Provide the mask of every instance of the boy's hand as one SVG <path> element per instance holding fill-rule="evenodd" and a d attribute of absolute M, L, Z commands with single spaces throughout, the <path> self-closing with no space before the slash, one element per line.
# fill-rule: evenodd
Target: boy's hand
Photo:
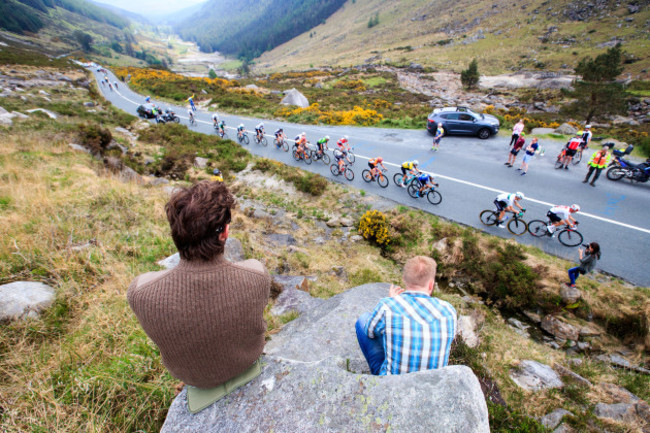
<path fill-rule="evenodd" d="M 398 286 L 393 285 L 391 284 L 389 291 L 389 297 L 394 297 L 399 295 L 403 293 L 405 290 Z"/>

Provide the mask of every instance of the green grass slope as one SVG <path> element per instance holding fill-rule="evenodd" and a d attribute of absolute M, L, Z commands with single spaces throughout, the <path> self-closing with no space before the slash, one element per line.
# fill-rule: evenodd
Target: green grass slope
<path fill-rule="evenodd" d="M 508 0 L 477 1 L 463 0 L 348 0 L 343 7 L 321 24 L 269 52 L 263 54 L 258 60 L 257 70 L 294 70 L 312 67 L 357 65 L 364 63 L 393 63 L 406 64 L 414 62 L 443 69 L 461 71 L 474 58 L 478 59 L 480 72 L 490 74 L 504 73 L 525 69 L 553 70 L 572 69 L 579 59 L 587 55 L 593 56 L 605 51 L 609 45 L 620 40 L 628 56 L 625 72 L 637 78 L 647 78 L 650 65 L 646 24 L 650 16 L 650 9 L 644 1 L 628 7 L 627 3 L 596 2 L 592 5 L 582 0 L 526 0 L 519 2 Z M 371 27 L 369 22 L 377 18 L 379 22 Z"/>

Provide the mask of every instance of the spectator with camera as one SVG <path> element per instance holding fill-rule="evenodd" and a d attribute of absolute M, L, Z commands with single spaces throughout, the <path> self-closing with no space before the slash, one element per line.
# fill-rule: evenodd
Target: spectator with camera
<path fill-rule="evenodd" d="M 575 282 L 580 274 L 584 275 L 591 272 L 595 268 L 597 261 L 601 258 L 600 245 L 596 242 L 590 242 L 592 243 L 582 245 L 586 249 L 579 248 L 579 255 L 580 265 L 569 269 L 568 274 L 570 281 L 569 283 L 564 283 L 569 287 L 573 288 L 576 286 Z"/>

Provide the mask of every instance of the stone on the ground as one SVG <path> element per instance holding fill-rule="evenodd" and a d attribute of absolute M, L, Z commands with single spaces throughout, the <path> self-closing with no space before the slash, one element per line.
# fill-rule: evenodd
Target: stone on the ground
<path fill-rule="evenodd" d="M 581 298 L 582 294 L 580 290 L 574 287 L 569 287 L 563 284 L 560 290 L 560 295 L 562 299 L 565 304 L 574 304 Z"/>
<path fill-rule="evenodd" d="M 431 432 L 489 432 L 487 407 L 477 378 L 467 366 L 452 366 L 441 369 L 401 375 L 379 377 L 366 374 L 368 367 L 358 346 L 354 325 L 361 313 L 370 312 L 381 298 L 387 296 L 389 285 L 384 283 L 360 286 L 321 302 L 288 324 L 267 343 L 261 376 L 199 413 L 192 415 L 188 413 L 185 390 L 174 399 L 161 432 L 225 431 L 240 432 L 276 431 L 281 432 L 361 432 L 390 430 L 395 433 L 424 431 Z M 435 408 L 435 416 L 431 416 L 430 410 L 423 408 Z"/>
<path fill-rule="evenodd" d="M 572 135 L 576 134 L 577 130 L 576 128 L 572 126 L 567 123 L 564 123 L 555 129 L 555 133 L 566 135 Z"/>
<path fill-rule="evenodd" d="M 91 153 L 90 150 L 83 146 L 78 144 L 73 143 L 69 143 L 69 147 L 76 151 L 78 151 L 86 153 Z"/>
<path fill-rule="evenodd" d="M 30 117 L 29 116 L 17 111 L 11 111 L 13 112 L 9 113 L 15 117 L 22 119 L 26 119 Z"/>
<path fill-rule="evenodd" d="M 14 116 L 10 114 L 0 114 L 0 126 L 12 126 L 13 124 L 13 120 L 12 120 Z"/>
<path fill-rule="evenodd" d="M 352 242 L 358 242 L 363 240 L 363 237 L 359 235 L 354 235 L 349 238 L 349 240 Z"/>
<path fill-rule="evenodd" d="M 94 107 L 94 103 L 90 101 L 83 103 L 83 106 L 90 108 Z"/>
<path fill-rule="evenodd" d="M 586 386 L 592 386 L 592 383 L 588 380 L 579 375 L 568 368 L 567 368 L 558 363 L 554 364 L 554 368 L 560 375 L 564 377 L 568 377 L 575 382 L 581 385 Z"/>
<path fill-rule="evenodd" d="M 533 322 L 537 324 L 541 323 L 542 319 L 539 313 L 531 311 L 526 310 L 522 312 L 525 316 Z"/>
<path fill-rule="evenodd" d="M 309 284 L 307 278 L 302 276 L 272 275 L 274 281 L 282 286 L 283 290 L 276 300 L 274 305 L 271 310 L 271 315 L 280 316 L 288 313 L 294 311 L 302 315 L 307 314 L 315 308 L 319 306 L 324 300 L 312 297 L 308 292 Z"/>
<path fill-rule="evenodd" d="M 284 91 L 285 96 L 280 103 L 283 105 L 291 105 L 298 106 L 302 108 L 306 108 L 309 107 L 309 102 L 305 96 L 300 92 L 294 88 L 289 90 Z"/>
<path fill-rule="evenodd" d="M 194 166 L 200 169 L 204 169 L 206 168 L 209 161 L 207 158 L 199 157 L 195 157 L 194 164 Z"/>
<path fill-rule="evenodd" d="M 467 346 L 471 348 L 475 348 L 479 346 L 480 342 L 480 338 L 478 334 L 478 323 L 477 316 L 473 315 L 462 315 L 458 317 L 458 333 L 462 336 L 463 340 Z"/>
<path fill-rule="evenodd" d="M 574 341 L 578 340 L 579 336 L 579 329 L 563 321 L 557 317 L 552 315 L 548 315 L 543 318 L 541 325 L 542 329 L 558 338 L 565 340 L 570 340 Z"/>
<path fill-rule="evenodd" d="M 287 246 L 296 245 L 297 243 L 296 239 L 290 234 L 273 233 L 266 236 L 267 241 L 275 246 Z"/>
<path fill-rule="evenodd" d="M 563 387 L 563 383 L 558 374 L 550 366 L 531 360 L 525 360 L 520 362 L 518 367 L 511 370 L 510 377 L 517 385 L 526 390 L 533 391 L 549 388 L 559 388 Z"/>
<path fill-rule="evenodd" d="M 224 255 L 226 259 L 232 262 L 236 262 L 245 260 L 243 248 L 241 242 L 235 238 L 229 237 L 226 242 L 224 251 Z M 158 260 L 157 264 L 168 269 L 172 269 L 176 267 L 180 262 L 180 256 L 178 252 L 164 259 L 159 261 Z"/>
<path fill-rule="evenodd" d="M 563 416 L 572 415 L 572 413 L 562 408 L 559 408 L 541 418 L 540 422 L 547 428 L 552 430 L 559 426 L 562 421 Z"/>
<path fill-rule="evenodd" d="M 633 394 L 631 392 L 624 388 L 615 384 L 602 382 L 598 386 L 613 400 L 618 403 L 635 403 L 641 400 L 640 398 Z"/>
<path fill-rule="evenodd" d="M 331 228 L 336 228 L 341 226 L 341 221 L 337 218 L 330 218 L 326 223 L 327 226 Z"/>
<path fill-rule="evenodd" d="M 533 128 L 531 132 L 531 135 L 541 135 L 554 133 L 556 130 L 553 128 Z"/>
<path fill-rule="evenodd" d="M 354 221 L 350 218 L 344 217 L 345 218 L 341 218 L 340 221 L 341 226 L 346 227 L 351 227 L 354 225 Z"/>
<path fill-rule="evenodd" d="M 599 418 L 607 419 L 615 421 L 630 422 L 634 422 L 636 418 L 636 404 L 620 403 L 610 404 L 598 403 L 594 409 L 594 414 Z"/>
<path fill-rule="evenodd" d="M 596 357 L 597 359 L 610 364 L 616 367 L 625 368 L 646 374 L 650 374 L 650 370 L 638 366 L 631 363 L 631 362 L 619 355 L 613 354 L 604 354 Z"/>
<path fill-rule="evenodd" d="M 40 312 L 51 306 L 55 299 L 55 293 L 54 289 L 42 283 L 36 282 L 15 282 L 0 286 L 0 322 L 14 320 L 32 318 L 37 318 Z"/>

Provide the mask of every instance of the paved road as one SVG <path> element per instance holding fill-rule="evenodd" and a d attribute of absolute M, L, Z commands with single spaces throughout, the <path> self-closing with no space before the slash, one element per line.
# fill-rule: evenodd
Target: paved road
<path fill-rule="evenodd" d="M 543 219 L 550 205 L 579 203 L 583 211 L 577 217 L 585 242 L 598 241 L 604 254 L 597 267 L 603 271 L 616 275 L 637 285 L 650 286 L 650 272 L 646 266 L 650 250 L 650 221 L 647 215 L 650 202 L 650 184 L 631 184 L 626 181 L 614 182 L 607 180 L 603 173 L 595 188 L 581 182 L 586 172 L 585 162 L 566 170 L 554 170 L 553 159 L 561 149 L 561 144 L 551 141 L 541 143 L 546 149 L 546 156 L 533 158 L 527 176 L 521 176 L 515 169 L 504 166 L 507 156 L 509 138 L 495 137 L 485 140 L 462 137 L 443 137 L 439 153 L 430 151 L 431 138 L 426 131 L 336 126 L 316 126 L 264 120 L 266 131 L 272 132 L 281 124 L 289 137 L 293 137 L 304 131 L 311 143 L 328 134 L 334 143 L 340 136 L 348 134 L 358 159 L 354 166 L 355 178 L 350 184 L 355 187 L 481 230 L 505 238 L 515 237 L 518 242 L 536 246 L 548 253 L 570 260 L 578 260 L 578 249 L 564 247 L 554 238 L 533 238 L 529 233 L 519 237 L 511 236 L 507 230 L 482 225 L 477 217 L 481 210 L 493 207 L 492 203 L 497 193 L 520 191 L 525 193 L 526 220 Z M 404 190 L 392 185 L 383 190 L 375 183 L 366 184 L 361 177 L 361 170 L 367 167 L 367 159 L 376 156 L 384 157 L 391 180 L 402 161 L 416 159 L 420 160 L 420 168 L 433 174 L 439 183 L 443 201 L 437 206 L 430 205 L 425 199 L 411 199 Z M 277 150 L 272 144 L 272 136 L 268 135 L 269 147 L 264 147 L 251 143 L 248 147 L 252 153 L 318 173 L 335 181 L 349 183 L 340 177 L 334 178 L 327 167 L 319 160 L 310 165 L 295 162 L 290 154 Z M 132 91 L 121 82 L 118 90 L 112 92 L 100 85 L 105 97 L 117 107 L 135 115 L 136 106 L 144 102 L 144 97 Z M 231 139 L 235 137 L 234 127 L 243 122 L 249 133 L 260 120 L 246 117 L 219 113 L 229 127 L 227 131 Z M 197 114 L 198 123 L 190 128 L 203 133 L 213 134 L 211 114 L 201 110 Z M 181 118 L 183 123 L 187 124 L 187 108 L 172 107 Z M 109 74 L 111 81 L 115 81 L 114 75 Z"/>

